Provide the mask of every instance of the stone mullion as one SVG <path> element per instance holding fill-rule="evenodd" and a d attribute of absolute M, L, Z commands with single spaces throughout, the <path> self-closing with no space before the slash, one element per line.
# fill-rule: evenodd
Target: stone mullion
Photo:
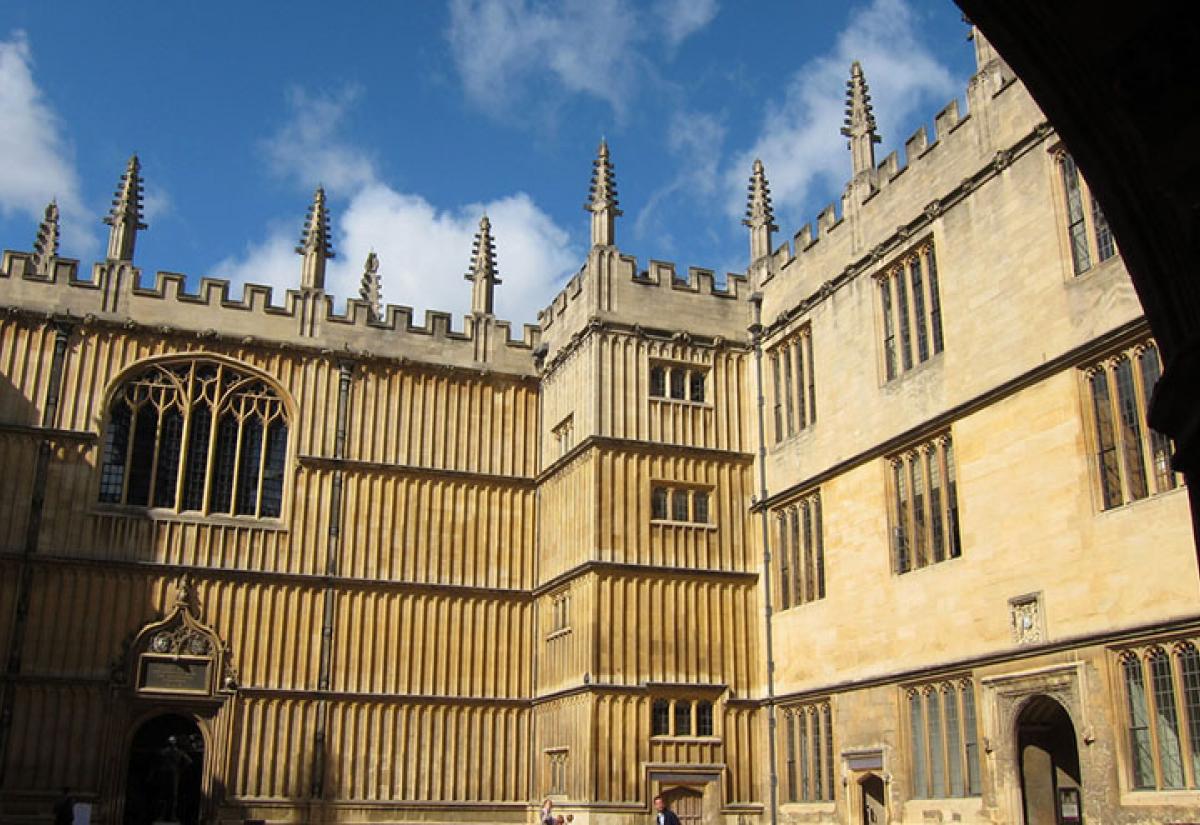
<path fill-rule="evenodd" d="M 1117 378 L 1117 367 L 1120 356 L 1107 361 L 1099 367 L 1104 372 L 1108 387 L 1110 418 L 1114 449 L 1118 471 L 1119 492 L 1121 497 L 1121 503 L 1128 503 L 1136 500 L 1131 494 L 1129 469 L 1127 465 L 1125 435 L 1120 406 L 1120 389 Z"/>
<path fill-rule="evenodd" d="M 816 420 L 815 377 L 812 352 L 812 342 L 811 329 L 806 329 L 801 337 L 802 347 L 804 354 L 807 385 L 800 391 L 807 393 L 807 401 L 808 421 L 814 424 Z"/>
<path fill-rule="evenodd" d="M 184 508 L 183 494 L 187 470 L 187 461 L 188 447 L 193 420 L 193 410 L 194 400 L 193 396 L 196 366 L 194 360 L 189 366 L 186 389 L 183 394 L 181 412 L 183 420 L 180 438 L 179 461 L 175 488 L 174 503 L 175 509 L 181 512 Z"/>
<path fill-rule="evenodd" d="M 209 411 L 211 422 L 207 447 L 201 507 L 201 512 L 206 515 L 211 513 L 211 493 L 215 468 L 215 456 L 222 411 L 225 400 L 221 392 L 224 366 L 218 362 L 216 374 L 212 384 L 212 399 Z"/>
<path fill-rule="evenodd" d="M 1164 651 L 1168 662 L 1174 696 L 1176 700 L 1176 733 L 1180 744 L 1181 760 L 1185 788 L 1195 788 L 1190 730 L 1190 715 L 1180 661 L 1181 645 L 1177 644 L 1172 651 Z"/>

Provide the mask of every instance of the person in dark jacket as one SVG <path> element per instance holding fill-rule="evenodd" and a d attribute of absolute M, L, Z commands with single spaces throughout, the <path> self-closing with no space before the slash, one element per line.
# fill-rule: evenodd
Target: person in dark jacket
<path fill-rule="evenodd" d="M 680 825 L 680 821 L 678 817 L 666 804 L 662 796 L 655 796 L 653 800 L 654 807 L 656 814 L 655 822 L 659 825 Z"/>
<path fill-rule="evenodd" d="M 53 811 L 55 825 L 71 825 L 74 821 L 74 801 L 70 794 L 70 789 L 64 786 L 61 796 L 55 804 Z"/>

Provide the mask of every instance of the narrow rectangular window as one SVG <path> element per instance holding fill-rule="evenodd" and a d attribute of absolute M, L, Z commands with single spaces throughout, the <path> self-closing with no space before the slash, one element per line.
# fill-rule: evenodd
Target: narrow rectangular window
<path fill-rule="evenodd" d="M 652 710 L 652 735 L 668 735 L 670 722 L 670 709 L 668 701 L 664 699 L 657 699 L 653 701 Z"/>
<path fill-rule="evenodd" d="M 795 433 L 793 371 L 791 352 L 790 347 L 784 347 L 782 354 L 782 368 L 784 376 L 784 398 L 787 435 L 791 436 Z"/>
<path fill-rule="evenodd" d="M 801 780 L 801 800 L 808 801 L 812 799 L 810 766 L 809 761 L 808 738 L 808 725 L 809 719 L 806 711 L 801 711 L 797 714 L 798 728 L 797 734 Z"/>
<path fill-rule="evenodd" d="M 823 548 L 823 528 L 822 521 L 821 500 L 819 494 L 813 497 L 812 504 L 814 515 L 815 552 L 816 562 L 816 578 L 817 598 L 825 598 L 825 583 L 824 576 L 825 568 Z"/>
<path fill-rule="evenodd" d="M 804 601 L 809 602 L 815 599 L 815 560 L 814 556 L 815 546 L 813 531 L 812 516 L 808 501 L 801 501 L 800 508 L 803 529 L 804 579 Z"/>
<path fill-rule="evenodd" d="M 893 530 L 893 541 L 897 573 L 903 573 L 908 572 L 910 565 L 906 524 L 907 503 L 905 479 L 905 467 L 903 461 L 895 458 L 892 463 L 893 471 L 893 483 L 896 497 Z"/>
<path fill-rule="evenodd" d="M 918 362 L 925 362 L 929 356 L 929 352 L 924 287 L 921 256 L 918 254 L 912 258 L 909 264 L 909 272 L 913 302 L 915 330 L 916 330 Z"/>
<path fill-rule="evenodd" d="M 1109 391 L 1107 372 L 1101 367 L 1094 372 L 1090 379 L 1096 438 L 1096 458 L 1100 481 L 1104 510 L 1120 505 L 1122 501 L 1120 474 L 1113 425 L 1112 404 Z"/>
<path fill-rule="evenodd" d="M 672 505 L 672 520 L 680 522 L 685 522 L 689 520 L 689 498 L 688 491 L 684 490 L 674 490 L 671 497 Z"/>
<path fill-rule="evenodd" d="M 774 420 L 775 442 L 783 440 L 782 411 L 782 391 L 780 371 L 780 359 L 777 353 L 771 356 L 771 363 L 773 382 L 773 394 L 774 404 L 773 408 Z"/>
<path fill-rule="evenodd" d="M 1115 371 L 1121 438 L 1130 500 L 1138 500 L 1146 497 L 1148 493 L 1141 426 L 1141 415 L 1135 393 L 1131 361 L 1126 357 L 1122 356 L 1117 363 Z"/>
<path fill-rule="evenodd" d="M 967 791 L 969 795 L 981 795 L 981 787 L 977 735 L 977 726 L 973 686 L 968 682 L 964 682 L 960 688 L 963 706 L 963 730 L 967 777 Z"/>
<path fill-rule="evenodd" d="M 1158 754 L 1163 786 L 1167 788 L 1183 788 L 1183 765 L 1178 721 L 1179 717 L 1173 679 L 1168 656 L 1160 650 L 1152 654 L 1149 660 L 1153 687 L 1156 727 L 1155 731 L 1158 745 Z"/>
<path fill-rule="evenodd" d="M 698 701 L 696 704 L 696 736 L 713 736 L 713 707 L 711 702 L 707 701 Z"/>
<path fill-rule="evenodd" d="M 1091 264 L 1086 231 L 1083 197 L 1078 170 L 1070 155 L 1063 155 L 1060 165 L 1066 199 L 1068 232 L 1075 275 L 1079 275 L 1091 268 Z"/>
<path fill-rule="evenodd" d="M 799 512 L 798 507 L 791 507 L 789 511 L 790 525 L 790 538 L 789 549 L 791 556 L 793 604 L 801 604 L 804 598 L 802 590 L 801 535 Z"/>
<path fill-rule="evenodd" d="M 676 700 L 674 708 L 674 736 L 692 736 L 692 702 L 687 700 Z"/>
<path fill-rule="evenodd" d="M 703 402 L 705 399 L 705 373 L 696 369 L 689 372 L 689 400 L 693 402 Z"/>
<path fill-rule="evenodd" d="M 926 737 L 921 694 L 915 690 L 909 693 L 909 704 L 913 793 L 914 798 L 929 798 L 927 779 L 927 756 Z"/>
<path fill-rule="evenodd" d="M 1194 645 L 1189 642 L 1180 647 L 1177 656 L 1181 671 L 1181 678 L 1188 735 L 1188 750 L 1190 754 L 1192 773 L 1191 781 L 1193 787 L 1200 787 L 1200 655 Z"/>
<path fill-rule="evenodd" d="M 693 491 L 693 522 L 701 524 L 707 524 L 709 520 L 709 496 L 707 492 L 703 491 Z"/>
<path fill-rule="evenodd" d="M 788 793 L 788 800 L 792 802 L 799 801 L 797 780 L 796 763 L 797 756 L 796 751 L 796 714 L 789 712 L 786 717 L 786 731 L 787 743 L 786 747 L 787 761 L 787 768 L 786 772 Z"/>
<path fill-rule="evenodd" d="M 817 411 L 815 395 L 815 368 L 813 358 L 811 333 L 804 336 L 803 340 L 807 362 L 807 383 L 809 419 L 809 423 L 815 423 L 817 419 Z"/>
<path fill-rule="evenodd" d="M 944 347 L 941 317 L 940 295 L 935 252 L 931 243 L 926 249 L 924 255 L 926 261 L 930 300 L 930 320 L 932 340 L 932 349 L 934 354 L 942 352 Z"/>
<path fill-rule="evenodd" d="M 824 773 L 826 780 L 823 799 L 831 802 L 834 798 L 833 749 L 831 714 L 831 708 L 829 704 L 824 704 L 821 711 L 822 717 L 823 737 L 825 745 L 824 753 L 825 767 Z"/>
<path fill-rule="evenodd" d="M 668 518 L 668 490 L 664 487 L 656 486 L 652 488 L 651 499 L 651 519 L 664 520 Z"/>
<path fill-rule="evenodd" d="M 1169 437 L 1147 427 L 1150 437 L 1150 453 L 1151 467 L 1155 477 L 1156 492 L 1164 492 L 1177 486 L 1177 477 L 1171 468 L 1170 457 L 1171 450 Z M 1142 396 L 1147 407 L 1161 374 L 1160 363 L 1157 348 L 1153 345 L 1148 345 L 1138 356 L 1138 365 L 1142 380 Z"/>
<path fill-rule="evenodd" d="M 886 377 L 889 381 L 897 377 L 897 364 L 895 348 L 895 337 L 892 296 L 890 279 L 886 277 L 880 281 L 883 314 L 885 369 Z"/>
<path fill-rule="evenodd" d="M 897 294 L 899 315 L 901 361 L 904 371 L 911 369 L 913 365 L 911 347 L 911 323 L 905 279 L 903 275 L 903 267 L 901 264 L 892 274 Z"/>
<path fill-rule="evenodd" d="M 815 708 L 811 714 L 810 724 L 811 736 L 811 748 L 813 769 L 812 800 L 815 801 L 821 798 L 824 785 L 822 758 L 824 750 L 821 739 L 821 718 Z"/>
<path fill-rule="evenodd" d="M 678 400 L 685 399 L 685 389 L 686 371 L 679 367 L 675 367 L 670 370 L 669 382 L 670 380 L 670 398 Z"/>
<path fill-rule="evenodd" d="M 788 534 L 786 512 L 778 517 L 779 535 L 779 543 L 777 551 L 780 559 L 780 575 L 781 609 L 787 610 L 791 605 L 790 592 L 790 566 L 789 562 L 790 556 L 790 550 L 788 546 Z"/>
<path fill-rule="evenodd" d="M 912 552 L 915 567 L 924 567 L 930 563 L 926 546 L 925 513 L 926 495 L 920 449 L 908 456 L 908 464 L 911 472 L 912 508 L 913 521 Z"/>
<path fill-rule="evenodd" d="M 1129 737 L 1130 757 L 1133 771 L 1133 788 L 1138 789 L 1154 788 L 1155 783 L 1153 758 L 1147 708 L 1147 700 L 1141 663 L 1136 657 L 1128 656 L 1122 662 L 1125 683 L 1129 729 L 1128 733 Z"/>
<path fill-rule="evenodd" d="M 930 533 L 933 562 L 939 562 L 945 559 L 945 552 L 943 526 L 943 508 L 940 463 L 941 458 L 936 449 L 926 449 L 924 453 L 927 466 L 927 473 L 929 481 L 930 517 Z"/>
<path fill-rule="evenodd" d="M 949 528 L 950 550 L 949 556 L 957 558 L 962 552 L 957 501 L 957 485 L 952 442 L 948 434 L 943 441 L 946 472 L 947 523 Z"/>
<path fill-rule="evenodd" d="M 940 704 L 938 691 L 934 688 L 929 690 L 925 695 L 926 711 L 928 726 L 928 743 L 930 758 L 930 778 L 933 796 L 941 797 L 946 795 L 944 761 L 944 746 Z"/>
<path fill-rule="evenodd" d="M 796 374 L 796 400 L 798 428 L 802 429 L 806 427 L 808 422 L 806 416 L 806 390 L 804 357 L 802 346 L 802 339 L 797 339 L 793 345 Z"/>
<path fill-rule="evenodd" d="M 650 378 L 649 393 L 651 397 L 661 398 L 666 396 L 666 372 L 664 367 L 660 366 L 652 366 L 650 370 Z"/>
<path fill-rule="evenodd" d="M 963 750 L 959 722 L 958 691 L 951 685 L 942 692 L 946 738 L 947 765 L 949 777 L 949 795 L 956 797 L 965 796 L 965 791 L 963 780 Z"/>
<path fill-rule="evenodd" d="M 1109 224 L 1097 200 L 1091 197 L 1093 226 L 1097 244 L 1097 256 L 1100 262 L 1107 260 L 1115 255 L 1115 245 Z"/>

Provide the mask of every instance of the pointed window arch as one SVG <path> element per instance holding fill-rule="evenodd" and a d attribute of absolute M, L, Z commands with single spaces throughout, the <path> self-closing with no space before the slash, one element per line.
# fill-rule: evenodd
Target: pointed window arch
<path fill-rule="evenodd" d="M 289 426 L 284 401 L 268 382 L 248 370 L 213 359 L 193 358 L 154 363 L 128 376 L 114 392 L 108 409 L 101 466 L 99 500 L 104 503 L 202 513 L 276 518 L 281 515 Z"/>

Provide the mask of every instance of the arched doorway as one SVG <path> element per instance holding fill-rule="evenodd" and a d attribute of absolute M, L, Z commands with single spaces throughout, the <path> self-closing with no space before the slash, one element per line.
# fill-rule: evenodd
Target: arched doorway
<path fill-rule="evenodd" d="M 1061 704 L 1041 694 L 1031 699 L 1020 712 L 1017 721 L 1017 749 L 1025 825 L 1075 825 L 1082 822 L 1080 772 L 1075 730 L 1069 715 Z"/>
<path fill-rule="evenodd" d="M 174 713 L 154 717 L 142 723 L 135 734 L 131 745 L 126 776 L 124 818 L 124 825 L 148 825 L 155 822 L 176 822 L 182 825 L 198 825 L 202 800 L 201 785 L 204 757 L 204 740 L 196 721 Z"/>
<path fill-rule="evenodd" d="M 662 794 L 664 801 L 669 808 L 675 812 L 680 821 L 680 825 L 700 825 L 703 821 L 703 794 L 700 790 L 688 787 L 676 787 Z"/>
<path fill-rule="evenodd" d="M 881 777 L 874 773 L 869 773 L 862 777 L 859 782 L 861 797 L 861 809 L 858 821 L 864 825 L 883 825 L 887 822 L 884 783 Z"/>

